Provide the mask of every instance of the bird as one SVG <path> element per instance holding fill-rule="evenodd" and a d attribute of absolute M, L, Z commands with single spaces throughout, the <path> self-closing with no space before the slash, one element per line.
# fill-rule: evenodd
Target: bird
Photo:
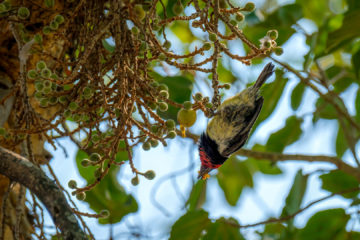
<path fill-rule="evenodd" d="M 228 159 L 230 155 L 239 150 L 245 143 L 248 138 L 251 129 L 260 113 L 264 100 L 259 91 L 260 88 L 265 82 L 274 72 L 274 66 L 272 63 L 268 63 L 261 72 L 254 85 L 250 86 L 239 93 L 223 101 L 216 111 L 213 117 L 209 122 L 207 126 L 206 131 L 201 134 L 198 145 L 201 164 L 200 170 L 198 173 L 198 179 L 206 180 L 209 176 L 210 171 L 218 168 Z"/>

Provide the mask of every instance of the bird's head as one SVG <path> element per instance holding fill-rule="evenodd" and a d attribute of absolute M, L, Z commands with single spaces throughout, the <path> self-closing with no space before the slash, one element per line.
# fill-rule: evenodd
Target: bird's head
<path fill-rule="evenodd" d="M 228 158 L 221 155 L 218 150 L 218 144 L 213 140 L 205 133 L 203 133 L 200 138 L 199 143 L 199 151 L 201 163 L 201 166 L 198 177 L 200 180 L 200 178 L 204 180 L 210 177 L 208 173 L 213 169 L 219 168 L 225 161 Z"/>

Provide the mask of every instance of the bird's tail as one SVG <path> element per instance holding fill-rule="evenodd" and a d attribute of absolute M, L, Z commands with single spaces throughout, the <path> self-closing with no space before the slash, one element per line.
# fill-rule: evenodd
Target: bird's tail
<path fill-rule="evenodd" d="M 259 89 L 269 77 L 273 74 L 274 70 L 274 65 L 272 63 L 268 63 L 264 68 L 258 78 L 253 86 L 253 89 L 257 92 Z"/>

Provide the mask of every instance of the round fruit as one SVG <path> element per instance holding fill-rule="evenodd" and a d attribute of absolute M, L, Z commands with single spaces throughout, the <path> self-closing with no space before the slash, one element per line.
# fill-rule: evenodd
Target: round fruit
<path fill-rule="evenodd" d="M 178 121 L 180 124 L 181 125 L 185 127 L 190 127 L 195 123 L 196 119 L 196 111 L 192 110 L 181 109 L 178 113 L 177 116 Z"/>

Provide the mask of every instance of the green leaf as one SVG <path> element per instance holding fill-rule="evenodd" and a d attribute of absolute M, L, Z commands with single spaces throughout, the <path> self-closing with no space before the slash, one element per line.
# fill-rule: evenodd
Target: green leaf
<path fill-rule="evenodd" d="M 98 213 L 102 210 L 105 209 L 110 212 L 109 218 L 99 219 L 99 224 L 112 224 L 120 222 L 123 217 L 128 214 L 134 212 L 138 211 L 138 205 L 135 199 L 132 195 L 126 193 L 123 187 L 117 182 L 116 176 L 119 171 L 119 167 L 111 167 L 109 172 L 101 181 L 98 185 L 91 190 L 86 193 L 86 197 L 85 201 L 89 203 L 91 209 Z"/>
<path fill-rule="evenodd" d="M 264 231 L 262 233 L 258 233 L 261 237 L 262 235 L 262 239 L 285 239 L 281 237 L 286 228 L 285 227 L 283 224 L 279 223 L 269 223 L 271 224 L 266 224 L 265 227 Z"/>
<path fill-rule="evenodd" d="M 109 218 L 99 219 L 99 223 L 104 224 L 121 222 L 122 217 L 132 212 L 136 212 L 138 210 L 138 206 L 135 198 L 125 192 L 124 188 L 119 184 L 116 178 L 120 168 L 117 166 L 111 166 L 109 171 L 107 175 L 101 180 L 101 182 L 89 191 L 86 192 L 86 197 L 84 201 L 89 203 L 91 209 L 98 213 L 102 210 L 107 209 L 110 213 Z M 85 168 L 81 165 L 81 161 L 86 158 L 89 158 L 88 154 L 81 150 L 78 150 L 76 157 L 76 163 L 80 174 L 87 182 L 89 185 L 95 181 L 94 172 L 98 167 L 90 166 Z"/>
<path fill-rule="evenodd" d="M 356 99 L 355 98 L 355 102 L 356 116 L 355 117 L 358 122 L 360 122 L 360 87 L 357 92 Z"/>
<path fill-rule="evenodd" d="M 301 126 L 303 120 L 298 118 L 295 116 L 291 116 L 287 118 L 287 119 L 284 127 L 276 132 L 272 133 L 269 138 L 267 142 L 266 147 L 267 151 L 274 152 L 282 152 L 285 148 L 287 146 L 297 141 L 300 137 L 302 133 Z"/>
<path fill-rule="evenodd" d="M 252 129 L 254 132 L 258 125 L 266 119 L 272 114 L 276 107 L 279 100 L 283 93 L 284 88 L 286 84 L 288 81 L 288 79 L 283 77 L 284 73 L 282 70 L 278 69 L 275 70 L 276 76 L 276 77 L 274 81 L 270 83 L 264 85 L 261 89 L 261 95 L 263 96 L 264 100 L 263 106 L 260 113 L 258 118 L 255 123 Z"/>
<path fill-rule="evenodd" d="M 222 61 L 219 61 L 218 64 L 217 72 L 219 77 L 219 81 L 223 83 L 233 83 L 236 79 L 236 78 L 232 73 L 231 71 L 227 69 L 223 66 Z"/>
<path fill-rule="evenodd" d="M 311 239 L 311 240 L 334 239 L 345 239 L 340 237 L 346 232 L 345 228 L 347 223 L 350 218 L 350 216 L 346 214 L 344 209 L 329 209 L 322 211 L 318 212 L 309 219 L 304 229 L 300 230 L 299 235 L 299 240 L 307 240 Z"/>
<path fill-rule="evenodd" d="M 338 119 L 338 116 L 337 111 L 332 104 L 329 103 L 322 98 L 320 96 L 317 101 L 315 105 L 316 107 L 316 111 L 314 114 L 314 118 L 333 119 Z M 344 109 L 346 109 L 346 108 L 343 102 L 339 99 L 338 98 L 334 98 L 334 100 L 338 105 Z"/>
<path fill-rule="evenodd" d="M 252 167 L 248 167 L 254 169 L 253 174 L 255 171 L 259 171 L 264 174 L 276 175 L 282 173 L 282 170 L 278 167 L 276 163 L 266 159 L 261 160 L 263 159 L 247 158 L 249 159 L 245 160 L 245 163 L 250 164 L 248 165 Z M 254 151 L 266 152 L 266 147 L 264 146 L 265 145 L 255 144 L 252 149 Z"/>
<path fill-rule="evenodd" d="M 226 200 L 231 206 L 235 206 L 241 194 L 243 188 L 247 186 L 249 187 L 253 187 L 253 181 L 251 171 L 249 168 L 248 163 L 238 160 L 234 157 L 230 157 L 219 169 L 217 176 L 217 178 L 219 185 L 223 191 L 225 195 Z"/>
<path fill-rule="evenodd" d="M 191 43 L 195 40 L 197 39 L 192 33 L 189 27 L 189 23 L 185 21 L 175 21 L 171 26 L 170 28 L 175 35 L 184 43 Z M 176 2 L 175 0 L 174 2 Z"/>
<path fill-rule="evenodd" d="M 246 34 L 248 38 L 254 42 L 258 42 L 258 40 L 264 37 L 269 29 L 276 29 L 280 35 L 276 41 L 278 45 L 284 44 L 296 31 L 290 27 L 303 17 L 302 9 L 300 5 L 296 4 L 288 4 L 290 5 L 285 5 L 279 8 L 275 11 L 266 17 L 265 21 L 259 22 L 259 18 L 256 17 L 255 14 L 251 14 L 246 17 L 248 25 L 243 29 Z"/>
<path fill-rule="evenodd" d="M 203 230 L 206 229 L 211 222 L 208 217 L 208 213 L 203 210 L 197 210 L 195 211 L 190 211 L 188 212 L 177 220 L 172 227 L 170 235 L 170 240 L 188 240 L 199 239 Z"/>
<path fill-rule="evenodd" d="M 282 217 L 289 216 L 295 213 L 299 210 L 306 190 L 307 185 L 308 175 L 303 175 L 301 168 L 296 174 L 294 180 L 293 184 L 286 199 L 284 208 L 281 215 Z"/>
<path fill-rule="evenodd" d="M 356 0 L 347 0 L 348 6 L 348 11 L 352 11 L 358 9 L 360 9 L 360 1 Z"/>
<path fill-rule="evenodd" d="M 291 96 L 291 106 L 293 110 L 297 110 L 300 105 L 302 101 L 303 96 L 306 88 L 305 89 L 305 85 L 301 82 L 299 82 L 295 88 L 293 90 Z"/>
<path fill-rule="evenodd" d="M 193 187 L 188 200 L 187 201 L 186 205 L 190 206 L 189 207 L 189 211 L 195 210 L 201 208 L 204 203 L 206 199 L 206 195 L 207 181 L 198 181 Z"/>
<path fill-rule="evenodd" d="M 354 71 L 357 78 L 358 80 L 360 76 L 360 50 L 359 50 L 354 54 L 353 54 L 352 58 L 352 62 Z"/>
<path fill-rule="evenodd" d="M 97 168 L 95 166 L 91 166 L 87 167 L 86 168 L 81 165 L 81 161 L 84 159 L 89 159 L 89 155 L 85 152 L 79 149 L 76 155 L 76 160 L 77 166 L 80 176 L 89 182 L 95 181 L 94 172 Z"/>
<path fill-rule="evenodd" d="M 222 218 L 218 219 L 208 227 L 207 232 L 203 239 L 204 240 L 220 240 L 218 239 L 225 240 L 242 240 L 246 239 L 240 234 L 240 231 L 238 227 L 231 225 L 234 224 L 238 224 L 237 220 L 236 220 L 232 218 L 226 219 L 224 217 L 220 217 Z"/>
<path fill-rule="evenodd" d="M 339 158 L 342 158 L 345 152 L 348 148 L 347 140 L 346 140 L 343 129 L 339 122 L 338 126 L 339 124 L 336 140 L 336 153 Z"/>
<path fill-rule="evenodd" d="M 167 85 L 169 89 L 169 99 L 181 104 L 186 101 L 189 101 L 190 99 L 193 86 L 193 80 L 188 77 L 184 76 L 164 77 L 163 77 L 155 73 L 151 75 L 160 83 L 163 83 Z M 177 122 L 177 113 L 179 109 L 169 104 L 169 108 L 166 112 L 162 112 L 158 111 L 158 115 L 165 119 L 172 119 Z"/>
<path fill-rule="evenodd" d="M 301 0 L 296 0 L 296 3 L 300 5 L 299 8 L 301 8 L 303 12 L 305 18 L 309 19 L 315 22 L 318 26 L 322 25 L 325 18 L 328 14 L 329 13 L 328 0 L 319 0 L 315 1 Z"/>
<path fill-rule="evenodd" d="M 343 22 L 342 27 L 334 31 L 329 33 L 326 52 L 327 51 L 329 53 L 348 43 L 357 37 L 360 36 L 360 9 L 358 9 L 346 14 L 343 20 Z"/>
<path fill-rule="evenodd" d="M 115 46 L 114 46 L 110 44 L 109 44 L 107 40 L 102 40 L 102 44 L 103 46 L 108 52 L 113 53 L 115 50 Z"/>
<path fill-rule="evenodd" d="M 338 93 L 338 94 L 346 90 L 355 80 L 352 78 L 351 78 L 349 74 L 346 74 L 346 75 L 337 80 L 333 85 L 334 87 L 334 92 Z M 339 75 L 343 75 L 344 73 L 344 71 L 349 72 L 352 70 L 348 69 L 347 69 L 341 66 L 342 67 L 335 65 L 326 70 L 326 74 L 329 80 L 330 79 L 338 78 Z"/>
<path fill-rule="evenodd" d="M 322 181 L 322 187 L 323 189 L 333 193 L 337 193 L 343 191 L 350 190 L 359 187 L 359 183 L 355 177 L 348 174 L 340 170 L 333 170 L 326 174 L 321 175 L 320 178 Z M 343 197 L 348 198 L 352 198 L 356 197 L 359 193 L 359 191 L 355 191 L 349 193 L 341 194 Z"/>

